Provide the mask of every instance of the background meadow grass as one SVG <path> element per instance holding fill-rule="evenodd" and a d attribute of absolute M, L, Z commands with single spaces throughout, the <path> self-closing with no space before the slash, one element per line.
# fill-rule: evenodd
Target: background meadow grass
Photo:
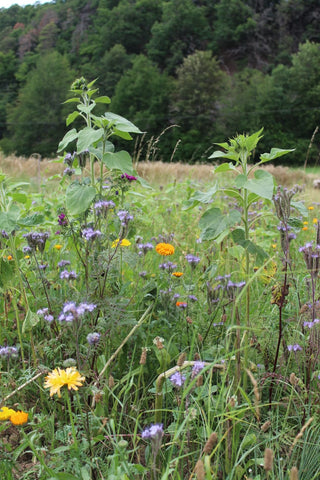
<path fill-rule="evenodd" d="M 316 237 L 316 218 L 320 218 L 318 191 L 311 187 L 316 174 L 288 168 L 268 166 L 277 183 L 289 188 L 298 183 L 303 187 L 298 195 L 308 210 L 295 227 L 296 238 L 291 245 L 290 288 L 284 311 L 284 329 L 276 375 L 272 372 L 278 334 L 278 306 L 271 303 L 275 289 L 284 280 L 278 223 L 271 202 L 261 202 L 253 207 L 260 213 L 273 213 L 257 221 L 251 234 L 271 257 L 265 266 L 250 262 L 250 278 L 244 278 L 243 251 L 227 238 L 220 243 L 199 241 L 199 221 L 206 206 L 185 210 L 184 206 L 197 190 L 207 190 L 213 182 L 212 165 L 189 165 L 155 162 L 139 162 L 135 169 L 153 188 L 143 188 L 137 183 L 131 184 L 116 209 L 127 208 L 135 217 L 126 234 L 132 244 L 115 252 L 109 243 L 92 244 L 89 251 L 80 235 L 81 225 L 73 224 L 78 236 L 73 236 L 70 225 L 58 236 L 57 216 L 63 206 L 59 175 L 63 165 L 45 159 L 39 163 L 33 158 L 1 157 L 0 167 L 13 181 L 30 181 L 32 188 L 19 187 L 19 193 L 28 192 L 25 208 L 29 216 L 39 213 L 46 217 L 40 230 L 51 230 L 44 252 L 27 258 L 21 251 L 25 243 L 21 235 L 29 230 L 23 226 L 16 236 L 15 255 L 7 239 L 2 239 L 1 288 L 3 301 L 0 345 L 18 345 L 19 357 L 1 360 L 0 398 L 6 405 L 29 413 L 29 422 L 19 428 L 6 422 L 0 422 L 0 474 L 6 479 L 161 479 L 313 479 L 319 476 L 319 389 L 318 336 L 313 339 L 315 346 L 310 346 L 308 330 L 302 324 L 309 319 L 312 294 L 310 275 L 299 248 Z M 60 324 L 58 331 L 41 319 L 26 325 L 27 312 L 22 301 L 21 289 L 13 263 L 7 257 L 18 255 L 23 288 L 33 313 L 45 306 L 48 296 L 56 317 L 66 300 L 96 302 L 100 315 L 88 315 L 78 329 Z M 66 368 L 74 363 L 87 379 L 84 385 L 70 395 L 71 413 L 66 395 L 51 398 L 43 386 L 44 376 L 56 366 Z M 227 275 L 235 282 L 250 281 L 250 306 L 249 353 L 245 371 L 244 294 L 226 289 Z M 153 250 L 139 256 L 139 242 L 172 242 L 176 252 L 168 258 L 161 257 Z M 143 440 L 140 433 L 152 423 L 163 423 L 164 433 L 158 446 L 154 440 Z M 65 282 L 60 278 L 57 263 L 66 258 L 79 275 L 79 280 Z M 116 214 L 96 225 L 113 241 L 119 232 Z M 176 387 L 167 377 L 177 372 L 186 377 L 184 388 Z M 97 347 L 89 346 L 85 336 L 94 331 L 100 332 L 101 341 Z M 226 212 L 234 205 L 221 194 L 213 201 Z M 80 250 L 89 271 L 89 280 L 86 284 L 75 246 Z M 171 260 L 184 275 L 174 278 L 170 269 L 158 266 Z M 193 361 L 205 361 L 201 375 L 192 376 Z M 193 269 L 186 259 L 188 253 L 200 257 L 200 263 Z M 312 347 L 313 376 L 307 381 L 308 361 Z M 302 344 L 303 352 L 288 350 L 288 345 Z M 227 174 L 222 180 L 223 185 L 229 185 L 233 177 Z M 318 289 L 316 284 L 314 301 L 318 313 Z M 41 274 L 36 262 L 49 266 Z M 108 273 L 103 294 L 99 293 L 103 285 L 106 268 Z M 176 307 L 177 300 L 186 302 L 186 308 Z M 240 388 L 235 382 L 240 367 Z M 91 212 L 85 223 L 93 222 Z M 109 367 L 99 376 L 107 363 Z"/>

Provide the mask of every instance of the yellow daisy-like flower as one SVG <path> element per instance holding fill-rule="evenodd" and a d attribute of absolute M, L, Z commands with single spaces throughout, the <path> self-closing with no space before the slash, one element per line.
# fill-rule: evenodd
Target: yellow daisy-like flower
<path fill-rule="evenodd" d="M 14 412 L 10 417 L 10 421 L 15 425 L 22 425 L 28 422 L 28 413 L 21 411 L 16 411 L 18 412 Z"/>
<path fill-rule="evenodd" d="M 181 272 L 177 272 L 179 271 L 175 272 L 172 272 L 172 275 L 176 277 L 180 277 L 184 274 Z"/>
<path fill-rule="evenodd" d="M 12 414 L 17 413 L 14 410 L 7 407 L 2 407 L 0 410 L 0 421 L 4 421 L 9 419 L 10 418 Z"/>
<path fill-rule="evenodd" d="M 119 238 L 114 241 L 113 240 L 112 247 L 112 248 L 116 248 L 120 242 L 120 246 L 130 246 L 131 244 L 132 243 L 128 240 L 126 239 L 122 239 L 121 242 Z"/>
<path fill-rule="evenodd" d="M 45 381 L 44 388 L 50 388 L 50 397 L 57 393 L 58 397 L 62 397 L 60 391 L 63 386 L 67 385 L 68 389 L 78 390 L 78 387 L 85 381 L 85 377 L 81 376 L 75 367 L 70 367 L 65 370 L 59 368 L 55 369 L 45 377 Z"/>
<path fill-rule="evenodd" d="M 166 243 L 158 243 L 155 248 L 156 252 L 163 256 L 168 256 L 174 254 L 175 250 L 173 245 Z"/>
<path fill-rule="evenodd" d="M 54 245 L 54 247 L 56 250 L 60 250 L 62 247 L 62 245 L 61 244 L 58 244 Z"/>
<path fill-rule="evenodd" d="M 276 249 L 277 248 L 277 244 L 275 243 L 271 245 L 273 249 Z"/>
<path fill-rule="evenodd" d="M 318 219 L 317 218 L 313 218 L 313 224 L 317 224 L 318 223 Z"/>
<path fill-rule="evenodd" d="M 30 255 L 26 255 L 25 254 L 24 259 L 30 259 Z"/>
<path fill-rule="evenodd" d="M 308 221 L 304 221 L 303 224 L 304 225 L 308 225 Z"/>
<path fill-rule="evenodd" d="M 308 209 L 309 210 L 314 210 L 314 207 L 313 206 L 309 206 Z"/>

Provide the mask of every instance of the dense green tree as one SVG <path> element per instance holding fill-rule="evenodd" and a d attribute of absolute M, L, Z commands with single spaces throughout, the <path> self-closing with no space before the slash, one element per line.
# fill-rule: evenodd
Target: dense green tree
<path fill-rule="evenodd" d="M 15 152 L 19 155 L 29 155 L 36 152 L 43 156 L 55 154 L 59 140 L 65 132 L 65 110 L 63 104 L 74 76 L 71 70 L 67 59 L 56 52 L 53 52 L 39 58 L 35 69 L 31 71 L 24 87 L 20 90 L 17 102 L 8 110 L 8 122 L 11 135 L 9 139 L 1 140 L 1 145 L 6 152 Z"/>
<path fill-rule="evenodd" d="M 195 5 L 192 0 L 172 0 L 169 2 L 163 2 L 163 8 L 161 20 L 154 23 L 152 30 L 152 37 L 147 46 L 148 55 L 152 60 L 158 64 L 161 69 L 166 69 L 169 74 L 173 74 L 177 66 L 182 63 L 183 59 L 197 50 L 204 50 L 206 46 L 209 36 L 209 25 L 205 15 L 205 7 Z"/>
<path fill-rule="evenodd" d="M 117 85 L 112 104 L 112 110 L 119 114 L 125 116 L 139 126 L 139 128 L 147 132 L 158 133 L 169 125 L 169 121 L 168 107 L 169 105 L 168 94 L 172 89 L 172 84 L 173 80 L 165 74 L 161 74 L 157 67 L 155 67 L 149 59 L 143 55 L 140 55 L 135 58 L 131 69 L 124 73 Z"/>
<path fill-rule="evenodd" d="M 131 58 L 126 52 L 125 48 L 121 44 L 116 44 L 108 51 L 105 54 L 98 65 L 97 74 L 98 72 L 98 79 L 97 84 L 107 95 L 112 97 L 114 94 L 116 86 L 119 81 L 124 73 L 131 68 L 132 64 Z"/>

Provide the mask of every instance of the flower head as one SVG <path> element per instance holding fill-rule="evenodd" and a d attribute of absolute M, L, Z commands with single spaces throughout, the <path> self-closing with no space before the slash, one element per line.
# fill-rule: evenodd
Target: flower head
<path fill-rule="evenodd" d="M 173 374 L 169 379 L 174 386 L 179 388 L 182 387 L 186 379 L 186 377 L 179 372 L 177 372 Z"/>
<path fill-rule="evenodd" d="M 97 332 L 92 332 L 94 333 L 89 333 L 87 336 L 87 340 L 89 344 L 93 346 L 99 343 L 101 335 Z"/>
<path fill-rule="evenodd" d="M 119 238 L 112 242 L 112 248 L 116 248 L 118 245 L 126 247 L 126 246 L 130 246 L 131 244 L 132 243 L 128 240 L 126 239 L 122 239 L 121 242 Z"/>
<path fill-rule="evenodd" d="M 13 413 L 12 413 L 10 417 L 10 421 L 11 421 L 13 425 L 22 425 L 28 422 L 28 413 L 22 411 L 18 411 Z"/>
<path fill-rule="evenodd" d="M 175 250 L 173 245 L 166 243 L 158 243 L 155 248 L 157 253 L 163 256 L 168 256 L 174 254 Z"/>
<path fill-rule="evenodd" d="M 94 230 L 90 227 L 82 230 L 82 235 L 85 239 L 87 242 L 92 241 L 101 236 L 102 234 L 100 230 Z"/>
<path fill-rule="evenodd" d="M 155 439 L 159 437 L 162 438 L 164 432 L 163 431 L 163 424 L 152 424 L 151 426 L 146 428 L 142 431 L 141 436 L 144 439 Z"/>
<path fill-rule="evenodd" d="M 4 421 L 10 419 L 8 418 L 12 417 L 10 416 L 16 412 L 14 410 L 7 407 L 2 407 L 0 410 L 0 421 Z"/>
<path fill-rule="evenodd" d="M 178 308 L 182 308 L 183 309 L 187 307 L 187 302 L 179 301 L 178 302 L 177 300 L 176 305 Z"/>
<path fill-rule="evenodd" d="M 55 369 L 45 377 L 44 388 L 50 388 L 50 397 L 57 393 L 58 397 L 62 397 L 60 391 L 62 387 L 66 385 L 68 388 L 68 390 L 78 390 L 78 387 L 83 385 L 84 380 L 85 382 L 85 377 L 81 376 L 75 367 L 70 367 L 65 370 L 59 368 Z"/>
<path fill-rule="evenodd" d="M 171 273 L 173 274 L 172 275 L 178 278 L 182 276 L 184 274 L 182 272 L 176 271 Z"/>
<path fill-rule="evenodd" d="M 192 372 L 191 374 L 192 378 L 193 378 L 199 374 L 205 366 L 205 363 L 199 360 L 200 361 L 195 361 L 195 362 L 192 368 Z"/>

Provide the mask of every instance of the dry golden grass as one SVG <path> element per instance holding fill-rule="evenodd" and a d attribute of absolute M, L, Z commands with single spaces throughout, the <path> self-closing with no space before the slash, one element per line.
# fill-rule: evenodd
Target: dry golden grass
<path fill-rule="evenodd" d="M 136 165 L 136 169 L 139 175 L 145 179 L 152 185 L 164 185 L 175 182 L 180 182 L 188 179 L 203 183 L 209 183 L 213 181 L 214 164 L 198 164 L 192 165 L 172 162 L 167 164 L 158 160 L 153 162 L 140 162 Z M 49 159 L 44 159 L 40 161 L 35 157 L 25 158 L 12 155 L 6 157 L 0 154 L 0 169 L 11 178 L 28 179 L 29 181 L 38 183 L 56 174 L 61 173 L 64 169 L 64 165 Z M 303 169 L 294 169 L 282 166 L 267 165 L 263 167 L 275 176 L 277 184 L 290 187 L 295 184 L 304 185 L 308 191 L 312 188 L 313 180 L 319 177 L 315 174 L 304 173 Z M 99 174 L 97 164 L 97 175 Z M 317 197 L 317 192 L 314 193 Z"/>

